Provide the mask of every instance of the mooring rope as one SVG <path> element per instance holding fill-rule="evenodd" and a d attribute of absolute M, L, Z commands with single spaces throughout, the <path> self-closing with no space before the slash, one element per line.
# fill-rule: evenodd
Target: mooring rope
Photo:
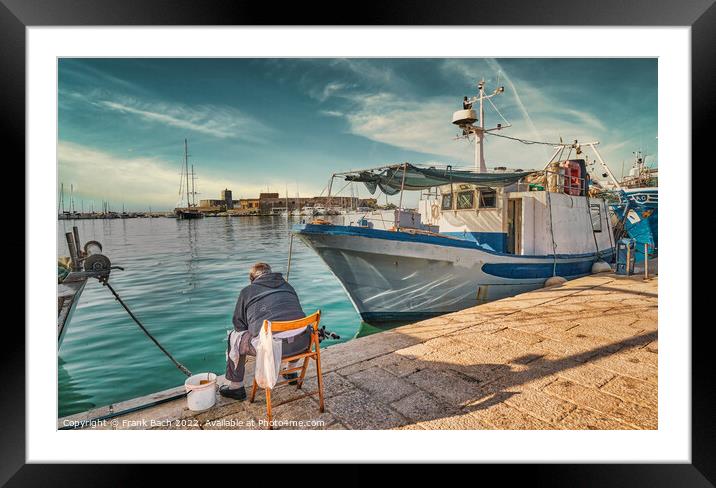
<path fill-rule="evenodd" d="M 113 287 L 109 284 L 107 280 L 100 280 L 102 284 L 108 288 L 114 296 L 117 301 L 119 302 L 129 315 L 140 328 L 155 344 L 175 365 L 181 372 L 188 376 L 192 376 L 191 371 L 173 357 L 144 326 L 119 296 Z"/>

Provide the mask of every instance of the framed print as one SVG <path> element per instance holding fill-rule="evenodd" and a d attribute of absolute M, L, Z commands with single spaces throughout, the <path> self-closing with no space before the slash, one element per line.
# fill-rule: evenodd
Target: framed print
<path fill-rule="evenodd" d="M 226 463 L 273 462 L 530 463 L 514 472 L 566 485 L 711 485 L 714 478 L 713 400 L 703 328 L 691 327 L 691 162 L 705 147 L 712 103 L 715 8 L 711 2 L 603 3 L 596 10 L 585 2 L 459 4 L 439 9 L 433 4 L 361 6 L 350 19 L 316 16 L 294 5 L 280 9 L 216 2 L 173 5 L 100 1 L 79 8 L 74 2 L 2 1 L 2 115 L 7 144 L 25 164 L 26 329 L 4 355 L 2 482 L 11 486 L 42 484 L 50 475 L 61 484 L 130 484 L 141 474 L 119 463 Z M 277 445 L 319 446 L 286 451 Z"/>

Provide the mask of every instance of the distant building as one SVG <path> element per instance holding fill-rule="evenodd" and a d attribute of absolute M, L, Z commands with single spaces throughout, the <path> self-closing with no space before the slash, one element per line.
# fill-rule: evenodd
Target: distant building
<path fill-rule="evenodd" d="M 346 208 L 354 208 L 358 206 L 358 198 L 354 197 L 344 196 L 319 196 L 311 198 L 311 204 L 315 206 L 319 204 L 326 206 Z"/>
<path fill-rule="evenodd" d="M 228 189 L 226 189 L 221 192 L 221 198 L 224 202 L 225 205 L 227 209 L 233 209 L 234 207 L 234 201 L 232 198 L 232 191 Z"/>
<path fill-rule="evenodd" d="M 242 199 L 233 202 L 242 210 L 254 210 L 258 212 L 260 205 L 260 199 Z"/>
<path fill-rule="evenodd" d="M 202 208 L 221 207 L 225 207 L 227 203 L 223 200 L 215 199 L 203 199 L 199 201 L 199 207 Z"/>
<path fill-rule="evenodd" d="M 314 206 L 319 205 L 351 209 L 359 207 L 374 207 L 377 203 L 376 199 L 359 199 L 355 197 L 343 196 L 321 196 L 308 198 L 290 197 L 282 197 L 277 193 L 260 193 L 258 198 L 242 198 L 237 200 L 233 199 L 233 194 L 231 190 L 225 189 L 220 193 L 221 199 L 203 199 L 199 201 L 199 206 L 202 211 L 210 213 L 215 212 L 223 212 L 236 209 L 243 214 L 273 214 L 275 209 L 285 209 L 289 211 L 300 210 L 307 206 Z"/>

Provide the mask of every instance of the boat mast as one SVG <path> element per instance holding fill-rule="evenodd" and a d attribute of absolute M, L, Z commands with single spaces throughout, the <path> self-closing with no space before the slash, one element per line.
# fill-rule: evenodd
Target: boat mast
<path fill-rule="evenodd" d="M 195 207 L 196 206 L 195 195 L 196 195 L 195 188 L 195 176 L 194 167 L 192 163 L 191 167 L 192 171 L 191 175 L 192 177 L 192 189 L 191 193 L 192 197 L 192 202 L 191 206 Z"/>
<path fill-rule="evenodd" d="M 485 133 L 489 131 L 498 130 L 510 126 L 509 122 L 505 125 L 499 124 L 493 129 L 486 129 L 484 104 L 485 100 L 489 100 L 495 96 L 504 93 L 504 86 L 499 86 L 491 95 L 485 95 L 485 81 L 484 78 L 478 83 L 478 95 L 469 99 L 470 107 L 475 103 L 479 103 L 479 118 L 477 122 L 473 119 L 467 120 L 453 120 L 454 123 L 460 126 L 463 130 L 463 135 L 468 135 L 472 132 L 475 136 L 475 153 L 474 158 L 475 172 L 483 173 L 487 171 L 484 154 L 484 141 Z M 456 114 L 465 112 L 459 110 Z M 472 125 L 475 121 L 479 125 Z"/>
<path fill-rule="evenodd" d="M 64 185 L 65 184 L 61 183 L 61 188 L 60 203 L 61 211 L 64 215 L 65 208 L 64 207 Z"/>
<path fill-rule="evenodd" d="M 184 150 L 185 148 L 184 157 L 184 162 L 186 178 L 186 191 L 187 207 L 191 206 L 190 205 L 189 196 L 189 184 L 188 155 L 188 145 L 187 140 L 185 137 L 184 144 Z"/>
<path fill-rule="evenodd" d="M 479 120 L 479 130 L 476 134 L 475 148 L 476 152 L 475 157 L 475 171 L 480 172 L 486 172 L 487 170 L 484 158 L 484 130 L 485 126 L 484 115 L 484 77 L 478 85 L 479 95 L 479 105 L 480 109 Z"/>

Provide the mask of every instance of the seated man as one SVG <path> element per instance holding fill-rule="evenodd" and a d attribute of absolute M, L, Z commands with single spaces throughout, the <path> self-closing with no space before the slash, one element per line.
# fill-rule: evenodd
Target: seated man
<path fill-rule="evenodd" d="M 242 400 L 246 398 L 246 392 L 243 384 L 246 358 L 247 354 L 256 356 L 255 345 L 264 320 L 277 321 L 286 321 L 299 319 L 305 317 L 297 295 L 292 286 L 283 278 L 281 273 L 274 273 L 267 263 L 257 263 L 251 268 L 249 276 L 251 283 L 240 292 L 233 316 L 234 331 L 228 338 L 226 377 L 232 384 L 222 386 L 219 391 L 222 396 Z M 300 353 L 308 349 L 310 342 L 310 329 L 290 331 L 273 334 L 274 338 L 282 338 L 282 353 L 284 357 Z M 292 373 L 285 378 L 292 379 L 297 378 L 297 373 Z M 236 340 L 237 334 L 242 332 L 241 337 Z"/>

